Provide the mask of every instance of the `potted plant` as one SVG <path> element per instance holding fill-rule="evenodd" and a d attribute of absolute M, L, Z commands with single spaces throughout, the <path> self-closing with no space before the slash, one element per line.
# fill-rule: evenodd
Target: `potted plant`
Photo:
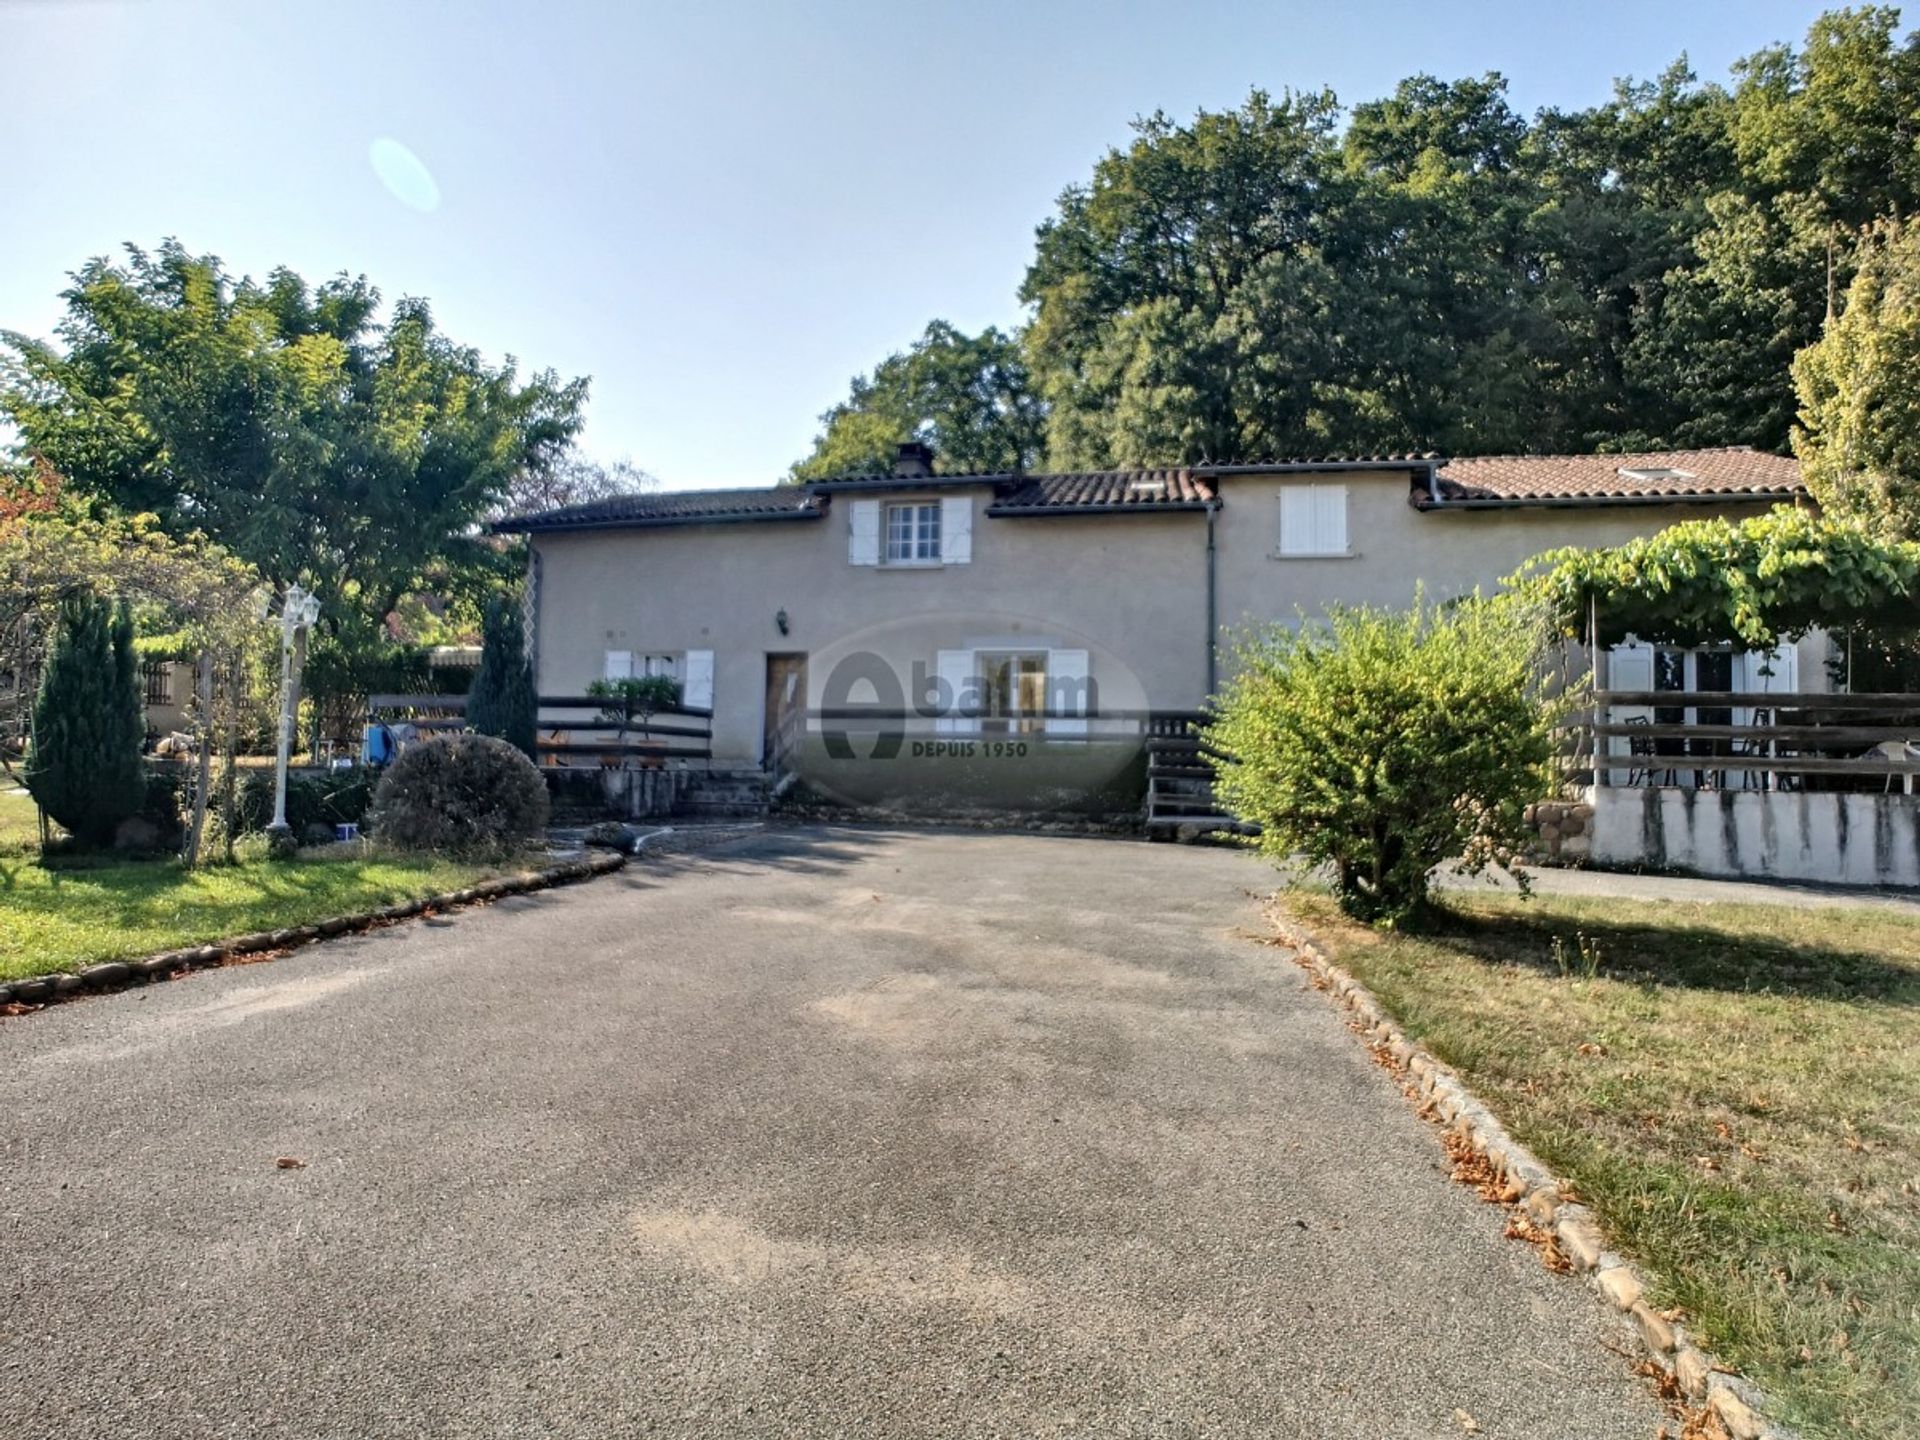
<path fill-rule="evenodd" d="M 657 710 L 677 708 L 683 695 L 679 680 L 667 675 L 649 675 L 591 682 L 587 688 L 588 696 L 608 702 L 601 710 L 602 719 L 619 722 L 617 734 L 623 748 L 623 769 L 625 762 L 625 744 L 637 717 L 643 736 Z M 667 752 L 665 743 L 644 742 L 635 749 L 640 768 L 662 768 Z"/>

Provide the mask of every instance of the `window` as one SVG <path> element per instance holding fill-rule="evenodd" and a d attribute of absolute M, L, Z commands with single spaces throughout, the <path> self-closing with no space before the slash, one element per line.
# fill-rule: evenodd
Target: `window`
<path fill-rule="evenodd" d="M 145 704 L 151 706 L 165 706 L 171 704 L 171 666 L 165 662 L 149 664 L 144 667 Z"/>
<path fill-rule="evenodd" d="M 937 501 L 888 504 L 885 508 L 885 561 L 889 564 L 910 564 L 939 563 L 941 559 L 941 506 Z"/>
<path fill-rule="evenodd" d="M 608 651 L 604 655 L 604 679 L 615 680 L 660 675 L 677 678 L 679 674 L 675 655 L 665 653 L 639 654 L 628 651 Z"/>
<path fill-rule="evenodd" d="M 1344 556 L 1349 554 L 1346 484 L 1313 484 L 1288 485 L 1280 493 L 1280 535 L 1278 553 L 1282 556 Z"/>

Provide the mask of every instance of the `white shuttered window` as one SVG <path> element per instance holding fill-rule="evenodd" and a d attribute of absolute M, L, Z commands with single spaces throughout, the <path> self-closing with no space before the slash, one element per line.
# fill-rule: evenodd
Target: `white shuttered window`
<path fill-rule="evenodd" d="M 1349 554 L 1348 521 L 1348 487 L 1341 483 L 1313 483 L 1287 486 L 1280 491 L 1280 532 L 1278 553 L 1283 556 L 1341 556 Z"/>

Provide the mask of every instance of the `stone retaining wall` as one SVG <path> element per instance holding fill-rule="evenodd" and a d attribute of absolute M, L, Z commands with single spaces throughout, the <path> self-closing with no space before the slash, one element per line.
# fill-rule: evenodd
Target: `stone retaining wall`
<path fill-rule="evenodd" d="M 1525 822 L 1536 838 L 1530 857 L 1544 863 L 1578 863 L 1591 857 L 1595 807 L 1587 801 L 1544 801 L 1528 806 L 1525 812 Z"/>

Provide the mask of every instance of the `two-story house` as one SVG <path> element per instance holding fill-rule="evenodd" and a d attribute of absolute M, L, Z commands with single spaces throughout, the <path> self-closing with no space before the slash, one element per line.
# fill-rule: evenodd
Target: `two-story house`
<path fill-rule="evenodd" d="M 530 536 L 536 677 L 541 694 L 578 694 L 592 679 L 663 671 L 682 679 L 687 704 L 711 709 L 714 763 L 759 767 L 800 728 L 814 738 L 849 724 L 863 733 L 900 714 L 909 754 L 997 755 L 1016 740 L 1022 751 L 1138 734 L 1143 715 L 1199 710 L 1220 681 L 1237 630 L 1313 614 L 1336 602 L 1406 605 L 1420 586 L 1434 599 L 1493 588 L 1528 558 L 1560 545 L 1607 546 L 1693 517 L 1749 514 L 1805 496 L 1796 461 L 1745 449 L 1600 456 L 1324 459 L 1065 474 L 936 474 L 925 446 L 904 445 L 892 473 L 762 488 L 632 495 L 514 519 L 499 527 Z"/>

